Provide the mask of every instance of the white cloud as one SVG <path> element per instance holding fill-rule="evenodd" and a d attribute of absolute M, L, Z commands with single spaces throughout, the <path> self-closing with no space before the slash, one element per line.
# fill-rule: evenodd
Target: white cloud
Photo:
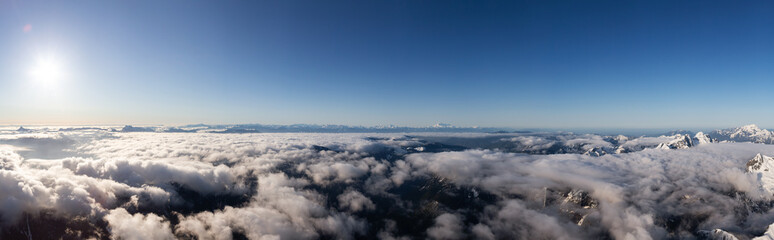
<path fill-rule="evenodd" d="M 337 197 L 339 204 L 340 208 L 355 212 L 371 210 L 374 210 L 376 207 L 374 203 L 360 192 L 350 189 L 345 192 Z"/>
<path fill-rule="evenodd" d="M 459 216 L 453 214 L 445 213 L 435 218 L 435 223 L 432 227 L 427 230 L 427 234 L 431 239 L 442 240 L 451 240 L 464 239 L 465 235 L 462 230 L 463 230 L 462 222 Z"/>
<path fill-rule="evenodd" d="M 131 215 L 125 209 L 119 208 L 110 211 L 104 218 L 108 223 L 112 239 L 136 240 L 155 239 L 163 240 L 164 239 L 175 239 L 175 238 L 171 231 L 169 222 L 162 218 L 152 213 L 145 215 L 139 213 Z"/>
<path fill-rule="evenodd" d="M 77 131 L 36 136 L 45 139 L 73 139 L 72 153 L 80 156 L 46 160 L 34 160 L 19 155 L 19 146 L 0 146 L 0 219 L 5 227 L 14 227 L 26 212 L 33 216 L 43 211 L 53 211 L 60 219 L 83 218 L 106 223 L 113 238 L 171 238 L 191 235 L 201 239 L 231 239 L 232 234 L 242 234 L 251 239 L 315 239 L 321 237 L 343 239 L 374 235 L 382 239 L 418 238 L 453 239 L 470 237 L 489 239 L 541 236 L 552 239 L 591 239 L 604 235 L 619 239 L 693 238 L 698 230 L 721 229 L 749 238 L 764 231 L 774 220 L 774 211 L 765 207 L 774 197 L 761 190 L 758 178 L 744 171 L 745 162 L 757 154 L 774 155 L 774 146 L 748 143 L 706 144 L 682 150 L 649 149 L 635 152 L 594 157 L 576 154 L 531 155 L 506 152 L 492 148 L 449 152 L 408 153 L 427 142 L 397 134 L 325 134 L 97 133 L 91 131 L 87 133 Z M 594 135 L 558 135 L 504 137 L 539 149 L 558 143 L 585 151 L 594 148 L 613 148 L 612 139 Z M 435 138 L 494 138 L 497 142 L 504 136 L 482 134 L 427 134 Z M 629 140 L 619 139 L 633 148 L 675 140 L 667 138 Z M 695 220 L 672 230 L 663 221 L 671 217 Z M 7 132 L 0 139 L 20 139 L 16 132 Z M 418 222 L 408 226 L 391 218 Z M 411 228 L 425 221 L 421 230 Z"/>
<path fill-rule="evenodd" d="M 723 193 L 739 191 L 754 199 L 769 201 L 773 198 L 761 191 L 755 177 L 742 171 L 742 166 L 757 152 L 774 152 L 774 146 L 750 144 L 711 144 L 684 150 L 647 150 L 629 154 L 607 155 L 600 157 L 592 157 L 581 155 L 547 155 L 543 156 L 514 154 L 483 150 L 429 154 L 412 154 L 405 158 L 410 167 L 399 167 L 403 169 L 412 169 L 412 172 L 398 171 L 396 176 L 438 176 L 451 180 L 457 185 L 479 187 L 505 197 L 514 194 L 523 195 L 528 199 L 527 206 L 539 206 L 544 198 L 544 188 L 560 189 L 565 188 L 580 189 L 589 192 L 593 198 L 600 201 L 599 209 L 602 224 L 617 238 L 635 237 L 640 239 L 650 236 L 661 236 L 666 230 L 654 223 L 654 216 L 660 214 L 683 214 L 708 216 L 700 227 L 734 226 L 734 207 L 741 207 L 738 199 Z M 695 202 L 685 198 L 700 200 Z"/>
<path fill-rule="evenodd" d="M 355 233 L 364 233 L 366 224 L 348 215 L 329 211 L 321 203 L 321 196 L 314 192 L 297 190 L 297 188 L 309 185 L 306 181 L 289 178 L 283 174 L 270 174 L 260 177 L 259 182 L 259 190 L 247 206 L 239 208 L 227 207 L 221 211 L 200 213 L 193 216 L 183 217 L 176 231 L 180 233 L 191 233 L 202 239 L 223 239 L 233 229 L 242 232 L 251 239 L 271 239 L 277 237 L 281 239 L 312 239 L 318 237 L 317 230 L 319 230 L 342 239 L 350 238 Z"/>

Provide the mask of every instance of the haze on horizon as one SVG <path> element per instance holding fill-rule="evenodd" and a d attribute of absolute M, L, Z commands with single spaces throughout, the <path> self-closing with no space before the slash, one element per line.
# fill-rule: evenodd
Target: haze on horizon
<path fill-rule="evenodd" d="M 773 99 L 774 55 L 774 3 L 767 1 L 732 2 L 712 1 L 595 1 L 591 2 L 527 1 L 442 2 L 438 1 L 322 1 L 198 2 L 180 1 L 80 2 L 11 1 L 0 2 L 0 125 L 21 124 L 81 125 L 86 124 L 181 124 L 204 123 L 319 124 L 429 126 L 442 121 L 458 126 L 480 126 L 529 128 L 723 128 L 755 123 L 763 127 L 774 127 L 774 112 L 768 110 Z"/>

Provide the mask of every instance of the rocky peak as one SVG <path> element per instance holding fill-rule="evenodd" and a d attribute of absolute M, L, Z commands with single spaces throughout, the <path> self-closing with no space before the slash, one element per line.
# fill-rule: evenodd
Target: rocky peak
<path fill-rule="evenodd" d="M 689 136 L 691 135 L 682 135 L 678 134 L 673 136 L 671 136 L 675 139 L 668 142 L 661 143 L 655 148 L 658 149 L 684 149 L 689 148 L 694 146 L 694 144 L 693 139 Z"/>
<path fill-rule="evenodd" d="M 711 143 L 713 142 L 709 135 L 703 133 L 703 132 L 699 132 L 695 134 L 693 138 L 694 142 L 694 144 L 698 145 L 700 144 Z"/>
<path fill-rule="evenodd" d="M 746 167 L 747 171 L 750 172 L 754 172 L 769 171 L 769 165 L 772 165 L 772 158 L 758 153 L 757 155 L 747 162 Z"/>
<path fill-rule="evenodd" d="M 759 182 L 761 189 L 770 194 L 774 194 L 774 158 L 767 156 L 763 155 L 759 153 L 746 163 L 746 171 L 750 174 L 754 174 Z"/>

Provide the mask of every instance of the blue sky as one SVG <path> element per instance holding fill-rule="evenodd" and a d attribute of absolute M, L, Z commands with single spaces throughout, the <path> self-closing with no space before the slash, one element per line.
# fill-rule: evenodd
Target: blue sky
<path fill-rule="evenodd" d="M 2 1 L 0 11 L 0 124 L 82 124 L 291 123 L 424 126 L 444 121 L 455 125 L 530 128 L 639 128 L 726 127 L 755 123 L 763 127 L 774 127 L 774 93 L 774 1 L 308 1 L 229 1 L 209 2 L 177 1 L 84 1 L 76 2 Z M 58 70 L 54 80 L 39 80 L 34 73 L 42 61 L 54 62 Z"/>

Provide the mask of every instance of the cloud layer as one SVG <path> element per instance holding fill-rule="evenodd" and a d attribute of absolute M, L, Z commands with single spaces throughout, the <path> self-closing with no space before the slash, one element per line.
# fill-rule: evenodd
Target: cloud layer
<path fill-rule="evenodd" d="M 348 239 L 369 238 L 392 239 L 538 239 L 638 239 L 693 238 L 728 234 L 744 239 L 763 235 L 774 221 L 771 195 L 761 184 L 761 175 L 746 171 L 746 162 L 759 154 L 774 156 L 774 146 L 749 143 L 713 143 L 693 141 L 698 136 L 637 137 L 559 134 L 372 133 L 331 134 L 319 133 L 224 134 L 206 133 L 111 132 L 95 129 L 70 129 L 57 132 L 3 132 L 0 142 L 0 202 L 1 238 L 42 238 L 46 236 L 110 239 L 228 239 L 243 237 L 251 239 Z M 48 149 L 66 153 L 42 159 L 21 153 Z M 596 149 L 606 154 L 588 154 Z"/>

